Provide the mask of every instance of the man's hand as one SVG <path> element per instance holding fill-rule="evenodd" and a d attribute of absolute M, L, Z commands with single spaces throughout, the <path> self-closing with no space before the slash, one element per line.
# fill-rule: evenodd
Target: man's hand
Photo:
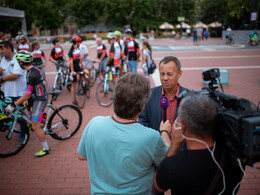
<path fill-rule="evenodd" d="M 164 124 L 163 121 L 161 122 L 160 127 L 160 131 L 163 130 L 167 130 L 169 133 L 170 135 L 171 129 L 171 125 L 169 121 L 168 119 Z"/>
<path fill-rule="evenodd" d="M 11 104 L 7 105 L 8 106 L 4 109 L 9 113 L 10 113 L 14 111 L 15 109 L 15 107 Z"/>
<path fill-rule="evenodd" d="M 26 107 L 28 106 L 28 100 L 27 100 L 23 102 L 23 106 Z"/>
<path fill-rule="evenodd" d="M 5 70 L 6 69 L 0 68 L 0 77 L 2 75 Z"/>

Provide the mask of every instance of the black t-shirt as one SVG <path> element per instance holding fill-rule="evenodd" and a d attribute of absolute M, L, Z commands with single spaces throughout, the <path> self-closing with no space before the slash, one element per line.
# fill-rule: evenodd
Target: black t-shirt
<path fill-rule="evenodd" d="M 200 195 L 205 194 L 209 187 L 213 179 L 218 168 L 214 162 L 208 150 L 204 149 L 205 150 L 187 150 L 179 153 L 173 156 L 165 158 L 158 167 L 156 180 L 159 187 L 165 190 L 171 189 L 171 194 L 178 195 L 178 194 L 182 195 L 185 194 Z M 234 164 L 232 160 L 227 160 L 224 168 L 226 188 L 223 194 L 231 194 L 235 186 L 241 181 L 243 174 L 239 167 Z M 223 188 L 223 184 L 222 173 L 219 178 L 218 182 L 212 194 L 217 194 L 221 192 Z M 218 162 L 220 164 L 222 152 L 222 148 L 217 144 L 214 154 L 215 158 Z"/>

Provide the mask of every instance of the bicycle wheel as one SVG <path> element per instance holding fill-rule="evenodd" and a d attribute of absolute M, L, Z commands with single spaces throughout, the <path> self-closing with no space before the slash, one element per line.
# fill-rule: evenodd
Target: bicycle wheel
<path fill-rule="evenodd" d="M 47 134 L 48 132 L 52 138 L 59 140 L 64 140 L 69 138 L 73 136 L 79 129 L 82 123 L 82 114 L 80 110 L 80 109 L 73 105 L 65 105 L 58 108 L 53 113 L 50 118 L 47 126 L 49 130 L 48 130 Z"/>
<path fill-rule="evenodd" d="M 22 150 L 25 146 L 27 143 L 29 139 L 29 133 L 26 123 L 18 119 L 14 128 L 13 134 L 11 136 L 10 132 L 14 121 L 14 118 L 8 117 L 10 118 L 7 118 L 0 120 L 0 156 L 1 158 L 6 157 L 8 157 L 16 154 Z M 20 133 L 22 127 L 24 130 L 24 137 L 20 137 Z"/>
<path fill-rule="evenodd" d="M 96 96 L 98 103 L 102 106 L 106 107 L 110 106 L 113 102 L 113 100 L 112 96 L 115 86 L 115 85 L 112 81 L 108 80 L 106 81 L 108 82 L 100 82 L 97 88 L 96 92 Z"/>
<path fill-rule="evenodd" d="M 79 108 L 83 108 L 85 104 L 87 96 L 86 93 L 86 89 L 84 89 L 83 84 L 83 82 L 79 80 L 75 85 L 74 93 L 75 95 L 75 99 Z"/>
<path fill-rule="evenodd" d="M 94 66 L 92 66 L 90 70 L 89 69 L 90 73 L 89 85 L 91 88 L 94 84 L 96 80 L 96 76 L 97 74 L 96 70 Z"/>

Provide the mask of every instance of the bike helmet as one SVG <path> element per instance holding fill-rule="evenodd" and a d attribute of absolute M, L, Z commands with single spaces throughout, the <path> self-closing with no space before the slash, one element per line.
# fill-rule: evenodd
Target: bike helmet
<path fill-rule="evenodd" d="M 32 62 L 33 58 L 33 57 L 32 53 L 25 50 L 20 50 L 20 51 L 16 53 L 16 57 L 17 61 L 21 61 L 27 63 L 28 63 Z"/>
<path fill-rule="evenodd" d="M 81 42 L 83 40 L 78 36 L 76 36 L 72 38 L 71 41 L 74 45 L 76 42 Z"/>
<path fill-rule="evenodd" d="M 131 33 L 132 35 L 132 30 L 129 28 L 125 30 L 124 33 L 130 34 Z"/>
<path fill-rule="evenodd" d="M 25 38 L 25 35 L 19 35 L 21 36 L 18 38 L 23 39 Z"/>
<path fill-rule="evenodd" d="M 121 32 L 117 30 L 116 32 L 115 30 L 114 34 L 117 36 L 121 36 L 122 33 Z"/>
<path fill-rule="evenodd" d="M 115 39 L 115 34 L 113 33 L 108 33 L 107 36 L 108 39 Z"/>

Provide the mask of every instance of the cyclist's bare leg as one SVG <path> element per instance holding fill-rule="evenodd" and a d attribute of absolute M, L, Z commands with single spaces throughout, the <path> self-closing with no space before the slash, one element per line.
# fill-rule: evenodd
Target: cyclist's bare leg
<path fill-rule="evenodd" d="M 32 120 L 32 128 L 34 131 L 36 135 L 41 143 L 45 141 L 46 141 L 46 137 L 40 126 L 40 122 L 33 122 Z"/>
<path fill-rule="evenodd" d="M 85 77 L 86 86 L 89 82 L 90 74 L 90 71 L 87 69 L 82 70 L 86 73 L 87 77 Z"/>

